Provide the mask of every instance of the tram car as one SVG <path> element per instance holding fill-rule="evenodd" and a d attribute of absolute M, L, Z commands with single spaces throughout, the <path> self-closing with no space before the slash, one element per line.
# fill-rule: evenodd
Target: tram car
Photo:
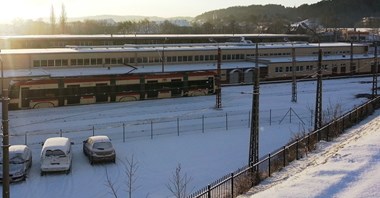
<path fill-rule="evenodd" d="M 153 99 L 170 98 L 188 96 L 201 96 L 215 94 L 215 72 L 207 71 L 195 71 L 193 72 L 188 72 L 137 74 L 82 77 L 49 78 L 43 79 L 21 80 L 15 80 L 10 83 L 9 94 L 10 99 L 9 108 L 13 110 L 18 109 L 41 108 L 54 107 L 72 105 L 100 103 L 113 102 L 120 102 Z"/>

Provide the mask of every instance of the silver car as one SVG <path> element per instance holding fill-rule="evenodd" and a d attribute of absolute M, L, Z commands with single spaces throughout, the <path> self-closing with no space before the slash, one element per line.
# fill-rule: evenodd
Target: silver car
<path fill-rule="evenodd" d="M 9 173 L 10 181 L 21 181 L 25 180 L 30 169 L 32 165 L 32 154 L 30 149 L 25 145 L 11 145 L 9 148 Z M 1 169 L 0 176 L 1 182 L 3 179 L 3 155 L 1 152 L 1 159 L 0 163 Z"/>
<path fill-rule="evenodd" d="M 115 163 L 116 157 L 115 149 L 114 148 L 112 144 L 110 139 L 106 136 L 100 135 L 102 136 L 92 136 L 87 139 L 83 142 L 83 151 L 86 156 L 88 156 L 91 165 L 96 162 L 110 162 L 108 161 Z"/>

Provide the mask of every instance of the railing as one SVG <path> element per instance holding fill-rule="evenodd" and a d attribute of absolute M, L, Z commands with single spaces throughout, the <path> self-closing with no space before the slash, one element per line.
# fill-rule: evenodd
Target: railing
<path fill-rule="evenodd" d="M 343 133 L 345 129 L 347 129 L 356 124 L 373 113 L 375 109 L 380 108 L 380 97 L 378 97 L 346 113 L 340 117 L 326 124 L 322 127 L 299 138 L 262 158 L 255 164 L 243 167 L 233 173 L 224 176 L 207 186 L 191 194 L 188 198 L 233 198 L 248 191 L 251 188 L 270 176 L 274 172 L 278 171 L 293 161 L 302 158 L 310 151 L 315 149 L 317 143 L 321 140 L 329 141 Z"/>

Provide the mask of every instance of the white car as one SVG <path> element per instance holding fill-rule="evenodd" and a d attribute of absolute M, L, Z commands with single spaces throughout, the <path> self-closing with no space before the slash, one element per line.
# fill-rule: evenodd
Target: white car
<path fill-rule="evenodd" d="M 11 182 L 14 181 L 21 181 L 25 180 L 30 169 L 32 165 L 32 155 L 31 151 L 28 146 L 24 145 L 11 145 L 9 148 L 9 177 Z M 3 155 L 1 155 L 0 168 L 1 172 L 0 173 L 0 178 L 2 182 L 3 176 Z"/>
<path fill-rule="evenodd" d="M 92 166 L 94 162 L 106 162 L 110 161 L 114 163 L 116 159 L 116 155 L 115 150 L 112 144 L 110 139 L 106 136 L 101 135 L 103 136 L 92 136 L 87 139 L 83 142 L 83 151 L 86 156 L 87 155 Z"/>
<path fill-rule="evenodd" d="M 40 156 L 41 158 L 41 176 L 45 174 L 47 172 L 64 172 L 67 174 L 70 172 L 71 168 L 72 160 L 71 143 L 69 138 L 63 137 L 55 137 L 51 138 L 48 138 L 43 145 Z"/>

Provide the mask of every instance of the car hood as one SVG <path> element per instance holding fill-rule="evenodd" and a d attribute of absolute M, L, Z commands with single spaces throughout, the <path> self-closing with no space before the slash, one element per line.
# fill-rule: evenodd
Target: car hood
<path fill-rule="evenodd" d="M 9 174 L 12 174 L 23 171 L 24 165 L 22 164 L 9 164 Z M 0 168 L 1 172 L 0 173 L 1 177 L 3 174 L 3 167 L 1 163 Z"/>

